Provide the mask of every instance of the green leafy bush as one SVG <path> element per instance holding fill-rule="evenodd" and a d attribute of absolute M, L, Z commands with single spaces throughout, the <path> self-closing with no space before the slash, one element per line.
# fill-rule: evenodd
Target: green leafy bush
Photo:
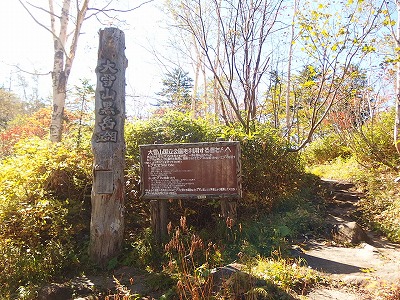
<path fill-rule="evenodd" d="M 149 213 L 148 208 L 148 202 L 139 199 L 140 193 L 140 189 L 139 185 L 140 179 L 140 157 L 139 146 L 144 144 L 165 143 L 183 143 L 206 142 L 211 142 L 216 140 L 217 134 L 213 126 L 202 119 L 194 119 L 188 114 L 173 111 L 169 111 L 166 115 L 145 121 L 139 120 L 132 122 L 126 124 L 125 134 L 126 140 L 126 170 L 127 174 L 126 189 L 127 196 L 126 203 L 127 215 L 133 216 L 126 221 L 126 225 L 129 232 L 148 226 Z M 184 211 L 195 211 L 209 213 L 209 209 L 204 202 L 192 202 L 187 204 L 193 208 L 179 206 L 170 217 L 178 221 L 180 217 L 185 214 Z M 201 206 L 204 210 L 200 209 Z"/>
<path fill-rule="evenodd" d="M 302 154 L 303 158 L 307 164 L 321 164 L 326 163 L 338 158 L 346 158 L 350 156 L 351 152 L 349 148 L 343 142 L 339 135 L 331 133 L 331 134 L 319 138 L 310 143 L 305 149 Z"/>
<path fill-rule="evenodd" d="M 372 227 L 382 232 L 393 242 L 400 242 L 400 197 L 398 193 L 398 185 L 400 184 L 394 181 L 396 174 L 395 172 L 390 172 L 389 168 L 383 166 L 377 169 L 371 169 L 366 172 L 363 172 L 359 177 L 359 183 L 367 192 L 366 197 L 359 202 L 359 209 L 363 220 Z"/>
<path fill-rule="evenodd" d="M 287 143 L 283 138 L 279 137 L 275 130 L 260 124 L 258 130 L 250 134 L 246 134 L 240 129 L 235 129 L 231 127 L 224 127 L 221 131 L 221 136 L 227 140 L 237 140 L 241 142 L 242 169 L 243 189 L 245 193 L 244 198 L 242 203 L 248 207 L 256 205 L 255 209 L 262 211 L 270 211 L 279 199 L 286 198 L 298 192 L 299 180 L 302 176 L 304 172 L 298 153 L 287 151 Z"/>
<path fill-rule="evenodd" d="M 147 121 L 137 121 L 127 124 L 126 132 L 127 154 L 127 213 L 130 217 L 126 219 L 128 242 L 134 247 L 126 258 L 131 261 L 149 262 L 154 255 L 151 251 L 143 251 L 143 241 L 135 240 L 135 236 L 142 236 L 137 231 L 148 226 L 149 214 L 149 204 L 139 198 L 140 163 L 139 154 L 139 144 L 151 144 L 156 141 L 166 143 L 176 143 L 213 141 L 217 139 L 241 141 L 242 173 L 244 196 L 239 202 L 239 216 L 245 222 L 237 221 L 244 226 L 237 225 L 228 229 L 225 222 L 219 218 L 220 206 L 219 201 L 171 201 L 170 205 L 175 209 L 169 211 L 169 218 L 173 224 L 178 224 L 181 216 L 185 216 L 188 223 L 195 228 L 204 228 L 200 234 L 203 240 L 213 241 L 224 250 L 223 260 L 236 259 L 239 252 L 267 255 L 284 244 L 286 239 L 293 237 L 302 230 L 314 226 L 316 222 L 305 209 L 301 209 L 302 203 L 307 201 L 303 197 L 296 198 L 304 187 L 312 184 L 303 180 L 304 170 L 298 153 L 287 152 L 287 143 L 273 129 L 260 125 L 255 133 L 247 134 L 239 127 L 219 125 L 215 126 L 202 119 L 193 119 L 188 115 L 181 113 L 170 113 L 165 116 Z M 284 220 L 276 226 L 269 221 L 270 215 L 273 208 L 280 209 L 280 214 L 272 220 Z M 285 215 L 285 209 L 295 211 L 292 215 Z M 212 228 L 212 234 L 207 234 L 207 229 Z M 288 198 L 294 199 L 289 206 Z"/>
<path fill-rule="evenodd" d="M 0 193 L 0 254 L 0 271 L 2 275 L 0 279 L 0 294 L 15 294 L 19 288 L 25 291 L 27 287 L 40 283 L 53 277 L 66 274 L 74 269 L 78 262 L 77 252 L 82 245 L 77 244 L 78 239 L 82 243 L 83 237 L 88 234 L 88 205 L 86 196 L 91 182 L 91 165 L 88 154 L 83 151 L 78 152 L 61 144 L 53 144 L 39 138 L 29 138 L 16 143 L 13 154 L 0 161 L 0 184 L 3 188 Z"/>
<path fill-rule="evenodd" d="M 265 290 L 270 292 L 268 295 L 274 296 L 276 297 L 267 297 L 262 299 L 276 299 L 277 294 L 272 293 L 278 287 L 282 290 L 288 292 L 294 292 L 297 294 L 304 294 L 317 284 L 322 283 L 326 280 L 320 273 L 314 270 L 307 268 L 302 260 L 284 259 L 278 254 L 277 258 L 259 259 L 256 265 L 252 268 L 252 272 L 256 277 L 264 279 L 266 282 Z M 286 299 L 283 296 L 278 299 Z M 274 288 L 271 290 L 271 283 Z M 291 299 L 293 297 L 288 297 L 287 299 Z"/>
<path fill-rule="evenodd" d="M 229 238 L 225 237 L 226 241 L 224 257 L 227 261 L 234 258 L 239 252 L 249 257 L 254 257 L 258 256 L 269 257 L 274 251 L 279 250 L 284 252 L 291 241 L 298 238 L 301 235 L 313 234 L 323 229 L 322 213 L 317 209 L 317 205 L 312 205 L 303 199 L 303 203 L 298 203 L 296 207 L 292 208 L 288 208 L 284 211 L 279 211 L 267 214 L 255 220 L 247 220 L 230 229 Z"/>
<path fill-rule="evenodd" d="M 356 157 L 360 164 L 367 166 L 377 167 L 380 165 L 384 165 L 394 169 L 396 169 L 400 162 L 399 156 L 394 146 L 393 135 L 393 122 L 395 113 L 393 108 L 392 110 L 386 112 L 382 112 L 378 114 L 371 120 L 363 125 L 359 131 L 355 131 L 348 139 L 348 144 L 352 151 L 352 155 Z"/>
<path fill-rule="evenodd" d="M 279 137 L 274 130 L 259 124 L 256 133 L 246 134 L 241 127 L 227 126 L 215 126 L 202 119 L 193 119 L 187 114 L 171 112 L 165 116 L 147 121 L 138 121 L 127 125 L 126 133 L 128 182 L 127 187 L 131 209 L 142 214 L 147 213 L 142 201 L 138 201 L 139 195 L 140 165 L 139 144 L 151 144 L 155 142 L 170 143 L 205 142 L 211 142 L 217 139 L 240 141 L 241 146 L 242 176 L 243 182 L 244 198 L 240 203 L 248 208 L 253 207 L 251 214 L 255 211 L 270 211 L 278 199 L 287 197 L 298 192 L 299 180 L 303 173 L 303 169 L 298 153 L 287 152 L 286 141 Z M 196 201 L 175 210 L 177 222 L 182 214 L 187 216 L 191 225 L 194 221 L 202 222 L 210 216 L 218 213 L 213 208 L 218 204 L 214 203 L 204 203 L 200 201 Z M 195 218 L 196 212 L 202 212 L 204 217 Z M 193 220 L 187 214 L 192 214 Z"/>

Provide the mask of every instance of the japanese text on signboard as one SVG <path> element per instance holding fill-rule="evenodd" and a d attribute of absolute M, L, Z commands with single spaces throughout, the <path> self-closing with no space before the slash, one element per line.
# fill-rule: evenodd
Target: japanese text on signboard
<path fill-rule="evenodd" d="M 191 197 L 202 198 L 201 195 L 216 196 L 221 195 L 234 197 L 240 194 L 240 181 L 239 144 L 235 142 L 220 142 L 218 143 L 182 144 L 168 145 L 149 145 L 141 146 L 142 170 L 142 193 L 145 198 L 177 198 Z"/>

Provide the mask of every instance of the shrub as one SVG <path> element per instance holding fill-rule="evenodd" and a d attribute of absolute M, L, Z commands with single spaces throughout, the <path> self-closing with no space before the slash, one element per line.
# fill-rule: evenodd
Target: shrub
<path fill-rule="evenodd" d="M 0 193 L 0 250 L 2 254 L 0 261 L 0 271 L 3 275 L 0 279 L 0 292 L 4 294 L 14 294 L 20 286 L 23 291 L 25 286 L 29 286 L 37 284 L 54 276 L 64 275 L 73 270 L 77 264 L 77 251 L 83 246 L 77 244 L 78 239 L 82 243 L 83 237 L 88 234 L 88 204 L 84 201 L 90 185 L 91 170 L 88 154 L 82 151 L 77 152 L 60 144 L 53 144 L 39 138 L 29 138 L 16 143 L 13 154 L 0 161 L 0 184 L 3 188 Z"/>
<path fill-rule="evenodd" d="M 338 158 L 346 158 L 350 156 L 351 152 L 349 148 L 344 144 L 339 135 L 333 133 L 319 138 L 309 144 L 302 153 L 303 158 L 307 164 L 321 164 L 326 163 Z"/>
<path fill-rule="evenodd" d="M 5 130 L 0 131 L 0 157 L 13 154 L 14 146 L 18 141 L 36 137 L 45 138 L 48 136 L 50 123 L 51 112 L 50 108 L 42 108 L 31 115 L 20 115 L 10 122 Z M 63 128 L 64 138 L 63 143 L 65 144 L 70 143 L 72 147 L 90 149 L 90 136 L 92 133 L 92 128 L 87 124 L 92 122 L 91 121 L 85 120 L 80 120 L 81 116 L 76 112 L 65 111 Z"/>
<path fill-rule="evenodd" d="M 358 176 L 359 176 L 360 172 L 364 172 L 363 167 L 359 164 L 354 156 L 347 158 L 343 158 L 339 157 L 333 160 L 328 163 L 326 163 L 319 165 L 312 165 L 307 167 L 307 170 L 313 174 L 318 176 L 322 178 L 327 178 L 331 179 L 352 181 L 357 180 Z"/>
<path fill-rule="evenodd" d="M 139 199 L 140 193 L 140 189 L 139 185 L 140 179 L 140 156 L 139 145 L 158 143 L 183 143 L 206 142 L 215 141 L 217 136 L 212 126 L 202 119 L 192 119 L 189 114 L 170 111 L 162 117 L 154 118 L 147 121 L 139 120 L 126 124 L 125 134 L 126 140 L 126 168 L 127 174 L 126 189 L 127 197 L 126 206 L 127 214 L 138 216 L 125 221 L 128 231 L 134 230 L 148 226 L 147 221 L 149 217 L 148 203 Z M 181 209 L 174 210 L 174 215 L 169 217 L 179 220 L 180 216 L 184 214 Z M 196 202 L 185 204 L 194 205 L 201 205 L 207 211 L 206 203 Z M 201 211 L 201 209 L 198 208 L 190 210 L 195 211 Z"/>
<path fill-rule="evenodd" d="M 323 159 L 319 159 L 320 155 L 312 155 L 320 152 L 328 147 L 324 147 L 324 140 L 319 140 L 312 144 L 304 153 L 309 163 L 315 165 L 308 168 L 314 173 L 322 177 L 352 181 L 357 182 L 361 189 L 366 190 L 366 197 L 359 202 L 359 214 L 364 222 L 386 234 L 388 238 L 394 241 L 400 241 L 400 225 L 398 217 L 400 213 L 400 200 L 398 194 L 398 183 L 393 182 L 398 175 L 398 171 L 400 160 L 393 143 L 393 131 L 394 109 L 377 113 L 374 117 L 366 121 L 362 126 L 341 132 L 341 139 L 345 141 L 351 156 L 347 158 L 338 157 L 332 160 L 328 163 Z M 332 153 L 336 153 L 333 148 Z"/>
<path fill-rule="evenodd" d="M 377 167 L 380 165 L 384 165 L 394 169 L 396 169 L 400 162 L 399 157 L 394 146 L 393 137 L 393 131 L 394 109 L 386 112 L 382 112 L 378 114 L 371 120 L 363 125 L 360 130 L 354 132 L 348 139 L 348 145 L 352 148 L 352 153 L 362 165 L 367 166 Z"/>
<path fill-rule="evenodd" d="M 189 115 L 175 112 L 171 112 L 161 118 L 127 124 L 126 132 L 128 181 L 127 190 L 132 208 L 127 208 L 147 214 L 143 201 L 138 201 L 139 195 L 140 168 L 139 153 L 139 144 L 150 144 L 155 142 L 170 143 L 205 142 L 215 141 L 217 137 L 223 140 L 232 140 L 241 141 L 243 190 L 244 194 L 243 205 L 253 207 L 255 211 L 270 211 L 277 199 L 285 198 L 298 192 L 299 180 L 303 173 L 303 168 L 298 154 L 287 152 L 286 141 L 280 138 L 274 130 L 259 124 L 256 133 L 246 134 L 243 129 L 232 126 L 215 126 L 202 119 L 193 120 Z M 195 225 L 196 222 L 204 222 L 206 216 L 217 214 L 213 208 L 219 204 L 213 202 L 209 204 L 199 201 L 185 203 L 185 208 L 179 207 L 174 210 L 176 222 L 182 214 L 188 217 L 188 222 Z M 196 213 L 201 211 L 205 215 L 196 219 Z M 189 219 L 191 214 L 194 219 Z"/>
<path fill-rule="evenodd" d="M 49 109 L 44 108 L 39 110 L 30 116 L 22 115 L 18 116 L 9 124 L 8 128 L 0 133 L 1 144 L 0 157 L 5 155 L 9 155 L 12 153 L 14 145 L 20 140 L 24 139 L 28 137 L 34 137 L 34 136 L 42 138 L 47 135 L 50 122 L 49 118 L 51 114 Z"/>
<path fill-rule="evenodd" d="M 397 174 L 393 172 L 388 172 L 388 168 L 382 166 L 377 169 L 371 169 L 367 172 L 363 172 L 359 177 L 359 183 L 362 184 L 367 193 L 366 198 L 363 198 L 359 203 L 359 209 L 361 213 L 362 219 L 372 227 L 381 231 L 393 242 L 400 242 L 400 198 L 398 192 L 398 183 L 394 182 L 394 180 Z"/>
<path fill-rule="evenodd" d="M 285 140 L 278 136 L 275 130 L 260 124 L 258 130 L 250 134 L 245 134 L 241 129 L 237 129 L 230 127 L 225 127 L 221 129 L 221 136 L 227 140 L 237 140 L 241 142 L 242 169 L 243 189 L 245 193 L 243 205 L 250 206 L 256 204 L 261 211 L 269 211 L 275 204 L 277 200 L 289 197 L 298 192 L 298 186 L 299 180 L 302 176 L 304 171 L 298 153 L 287 151 L 287 144 Z"/>
<path fill-rule="evenodd" d="M 278 254 L 277 258 L 259 259 L 256 264 L 252 269 L 252 273 L 256 276 L 265 280 L 267 284 L 265 288 L 269 292 L 271 288 L 271 285 L 277 287 L 286 292 L 294 292 L 297 294 L 305 295 L 313 286 L 326 280 L 317 271 L 307 268 L 301 260 L 285 259 Z M 277 299 L 275 298 L 266 298 L 269 299 Z M 292 299 L 292 297 L 288 297 L 288 299 Z M 271 294 L 276 296 L 278 294 Z M 284 298 L 279 298 L 280 299 L 286 299 Z"/>

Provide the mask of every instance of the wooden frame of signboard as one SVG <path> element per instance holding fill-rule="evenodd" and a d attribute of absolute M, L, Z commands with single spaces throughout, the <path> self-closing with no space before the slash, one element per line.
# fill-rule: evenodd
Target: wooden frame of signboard
<path fill-rule="evenodd" d="M 242 196 L 241 179 L 240 142 L 222 142 L 189 143 L 181 144 L 153 144 L 140 146 L 141 176 L 141 198 L 150 201 L 153 231 L 159 239 L 166 235 L 167 217 L 167 200 L 172 199 L 186 199 L 190 200 L 207 199 L 220 199 L 221 203 L 222 217 L 227 218 L 233 223 L 236 218 L 236 201 Z"/>

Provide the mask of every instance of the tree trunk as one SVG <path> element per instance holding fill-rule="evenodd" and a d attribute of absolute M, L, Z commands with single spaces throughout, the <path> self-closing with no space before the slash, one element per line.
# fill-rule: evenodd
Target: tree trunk
<path fill-rule="evenodd" d="M 65 48 L 67 37 L 67 31 L 69 20 L 70 0 L 64 0 L 61 12 L 60 25 L 59 34 L 56 33 L 54 8 L 53 1 L 49 1 L 49 5 L 51 22 L 51 30 L 53 34 L 54 50 L 54 56 L 52 76 L 53 96 L 53 107 L 50 128 L 50 140 L 53 142 L 60 142 L 61 140 L 66 94 L 66 86 L 69 74 L 65 72 L 64 67 L 66 53 Z"/>
<path fill-rule="evenodd" d="M 51 119 L 50 130 L 50 142 L 60 142 L 62 137 L 62 129 L 63 125 L 64 111 L 66 95 L 66 83 L 62 82 L 58 79 L 53 79 L 53 106 Z"/>
<path fill-rule="evenodd" d="M 95 126 L 92 138 L 92 148 L 94 156 L 94 175 L 92 191 L 92 207 L 90 231 L 90 255 L 93 260 L 102 266 L 120 251 L 123 242 L 124 220 L 124 208 L 125 186 L 124 180 L 125 152 L 124 130 L 125 112 L 125 70 L 127 66 L 127 61 L 124 53 L 125 47 L 124 33 L 117 28 L 106 28 L 100 32 L 100 42 L 98 54 L 98 64 L 96 69 L 97 77 L 97 84 L 95 102 Z"/>
<path fill-rule="evenodd" d="M 53 142 L 60 142 L 62 138 L 63 123 L 64 115 L 64 110 L 66 98 L 66 89 L 69 76 L 75 56 L 79 36 L 81 32 L 82 25 L 85 19 L 86 13 L 88 9 L 89 0 L 86 0 L 82 2 L 81 8 L 78 7 L 76 16 L 74 18 L 74 28 L 71 34 L 72 36 L 72 40 L 70 45 L 69 52 L 67 52 L 68 27 L 69 23 L 70 9 L 71 0 L 62 0 L 61 18 L 56 18 L 57 15 L 54 10 L 54 0 L 49 0 L 50 30 L 53 36 L 54 54 L 54 58 L 52 74 L 53 98 L 53 105 L 51 122 L 50 127 L 50 140 Z M 59 31 L 57 31 L 56 20 L 59 20 Z"/>
<path fill-rule="evenodd" d="M 290 133 L 292 125 L 291 123 L 290 106 L 290 100 L 291 78 L 292 63 L 293 57 L 293 52 L 295 36 L 295 22 L 297 11 L 298 4 L 298 0 L 295 0 L 294 3 L 293 14 L 292 18 L 291 31 L 291 37 L 289 46 L 288 63 L 287 77 L 286 98 L 286 128 L 288 141 L 290 141 Z M 293 114 L 295 110 L 293 106 Z"/>

